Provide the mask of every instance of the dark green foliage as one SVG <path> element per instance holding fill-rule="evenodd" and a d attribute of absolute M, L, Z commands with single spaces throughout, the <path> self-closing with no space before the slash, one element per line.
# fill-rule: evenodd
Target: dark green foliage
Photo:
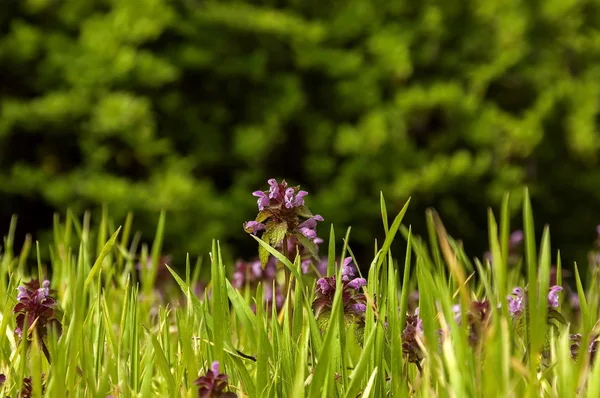
<path fill-rule="evenodd" d="M 409 1 L 353 0 L 342 2 L 299 1 L 121 0 L 7 0 L 0 15 L 0 221 L 16 211 L 26 221 L 31 208 L 52 210 L 70 207 L 77 212 L 106 203 L 117 221 L 133 210 L 146 239 L 151 239 L 159 209 L 169 211 L 164 247 L 175 254 L 207 252 L 212 238 L 218 238 L 253 255 L 256 244 L 237 228 L 255 208 L 248 195 L 268 178 L 286 176 L 311 192 L 311 209 L 340 226 L 352 224 L 354 240 L 368 242 L 380 231 L 373 199 L 383 189 L 392 212 L 410 196 L 415 197 L 412 215 L 422 220 L 420 210 L 433 204 L 454 234 L 483 248 L 486 214 L 471 211 L 500 203 L 504 192 L 511 192 L 511 211 L 516 212 L 524 183 L 529 184 L 538 222 L 550 222 L 556 231 L 553 238 L 569 258 L 593 237 L 594 220 L 590 213 L 600 199 L 599 137 L 596 125 L 600 103 L 599 33 L 600 0 L 564 1 Z M 40 217 L 32 217 L 25 230 L 39 227 Z M 50 214 L 43 214 L 44 222 L 51 223 Z"/>

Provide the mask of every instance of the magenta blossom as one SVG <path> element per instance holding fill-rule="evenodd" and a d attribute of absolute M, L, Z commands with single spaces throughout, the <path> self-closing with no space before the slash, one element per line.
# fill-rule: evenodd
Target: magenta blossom
<path fill-rule="evenodd" d="M 56 318 L 55 312 L 57 304 L 56 300 L 51 295 L 50 282 L 45 280 L 40 287 L 39 280 L 33 280 L 18 287 L 19 292 L 17 296 L 18 303 L 14 307 L 13 311 L 16 315 L 16 321 L 17 327 L 14 332 L 21 338 L 23 335 L 23 330 L 26 322 L 29 329 L 36 321 L 35 328 L 40 339 L 47 335 L 49 327 L 55 327 L 59 333 L 62 331 L 60 320 Z"/>
<path fill-rule="evenodd" d="M 508 296 L 509 312 L 514 316 L 521 313 L 523 309 L 523 297 L 524 299 L 523 290 L 519 287 L 513 289 L 512 295 Z"/>
<path fill-rule="evenodd" d="M 512 316 L 517 316 L 522 313 L 526 303 L 527 294 L 521 287 L 517 287 L 513 289 L 512 294 L 507 297 L 508 301 L 509 311 Z M 564 289 L 560 286 L 554 284 L 549 290 L 547 297 L 548 303 L 548 307 L 553 307 L 555 308 L 559 306 L 559 300 L 558 293 Z"/>
<path fill-rule="evenodd" d="M 346 258 L 342 267 L 342 294 L 344 313 L 358 316 L 362 316 L 366 310 L 366 297 L 360 291 L 362 287 L 366 286 L 366 280 L 363 278 L 353 278 L 354 273 L 349 264 L 352 260 L 352 257 Z M 313 303 L 313 309 L 317 318 L 322 314 L 331 310 L 336 289 L 336 275 L 333 276 L 320 278 L 316 283 L 316 289 L 317 295 Z"/>
<path fill-rule="evenodd" d="M 244 229 L 247 230 L 251 230 L 253 235 L 257 235 L 258 231 L 263 230 L 265 229 L 265 225 L 259 222 L 253 221 L 249 221 L 244 224 Z"/>
<path fill-rule="evenodd" d="M 559 301 L 558 292 L 562 291 L 564 289 L 560 286 L 556 285 L 552 287 L 551 287 L 549 292 L 548 295 L 548 305 L 555 308 L 559 306 Z"/>
<path fill-rule="evenodd" d="M 317 221 L 324 221 L 323 217 L 319 215 L 315 215 L 315 216 L 308 219 L 299 225 L 298 229 L 302 235 L 314 241 L 317 237 L 316 233 Z"/>
<path fill-rule="evenodd" d="M 248 233 L 256 235 L 261 231 L 261 239 L 273 247 L 280 247 L 284 242 L 294 238 L 311 253 L 314 259 L 318 262 L 315 240 L 317 236 L 316 228 L 319 221 L 323 221 L 323 217 L 314 214 L 306 207 L 304 197 L 309 194 L 298 187 L 289 187 L 285 179 L 280 183 L 273 179 L 268 179 L 269 191 L 253 191 L 253 196 L 258 197 L 257 201 L 259 212 L 254 220 L 244 223 L 244 230 Z M 267 261 L 268 253 L 259 245 L 259 255 L 262 265 Z"/>

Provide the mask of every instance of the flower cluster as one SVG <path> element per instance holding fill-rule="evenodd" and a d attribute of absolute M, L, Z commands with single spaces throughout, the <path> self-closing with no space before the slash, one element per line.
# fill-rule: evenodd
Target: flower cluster
<path fill-rule="evenodd" d="M 526 303 L 527 293 L 521 287 L 517 287 L 513 289 L 512 294 L 507 297 L 508 301 L 508 308 L 510 313 L 513 317 L 517 317 L 521 315 L 526 307 Z M 554 284 L 549 290 L 547 297 L 548 303 L 548 307 L 553 307 L 555 308 L 559 306 L 559 298 L 558 293 L 564 289 L 560 286 Z"/>
<path fill-rule="evenodd" d="M 59 334 L 62 332 L 62 326 L 56 315 L 57 302 L 51 295 L 50 282 L 45 280 L 40 287 L 39 280 L 33 280 L 18 287 L 19 292 L 17 296 L 18 303 L 14 307 L 13 311 L 16 315 L 16 320 L 17 326 L 14 332 L 20 337 L 22 337 L 26 320 L 28 329 L 35 323 L 35 329 L 39 338 L 41 339 L 48 334 L 48 330 L 52 327 L 56 328 Z"/>
<path fill-rule="evenodd" d="M 211 369 L 207 371 L 206 375 L 198 377 L 195 381 L 195 383 L 198 387 L 198 398 L 234 398 L 238 396 L 232 392 L 224 392 L 228 385 L 228 375 L 219 373 L 219 368 L 220 364 L 217 360 L 212 363 Z"/>
<path fill-rule="evenodd" d="M 302 246 L 306 247 L 311 254 L 316 258 L 316 247 L 314 242 L 317 237 L 316 229 L 317 223 L 324 220 L 320 215 L 313 215 L 305 205 L 304 198 L 308 193 L 299 189 L 299 187 L 289 187 L 285 179 L 280 183 L 274 179 L 269 179 L 267 183 L 270 187 L 268 191 L 256 191 L 252 194 L 258 198 L 257 202 L 259 212 L 255 220 L 244 223 L 244 231 L 256 235 L 262 231 L 261 239 L 274 247 L 280 246 L 286 238 L 295 237 Z M 259 256 L 262 266 L 266 264 L 269 254 L 259 246 Z"/>
<path fill-rule="evenodd" d="M 402 352 L 406 355 L 408 362 L 418 364 L 424 357 L 418 342 L 424 340 L 423 328 L 422 321 L 419 316 L 418 307 L 414 315 L 407 315 L 405 328 L 402 334 Z"/>
<path fill-rule="evenodd" d="M 362 317 L 366 309 L 366 299 L 364 294 L 360 293 L 361 288 L 366 285 L 366 280 L 360 277 L 356 278 L 354 269 L 351 267 L 352 257 L 348 257 L 344 261 L 341 272 L 342 276 L 342 295 L 344 314 Z M 316 284 L 316 297 L 313 302 L 312 306 L 317 318 L 324 314 L 328 314 L 331 310 L 336 290 L 336 275 L 329 277 L 324 277 L 319 279 Z"/>

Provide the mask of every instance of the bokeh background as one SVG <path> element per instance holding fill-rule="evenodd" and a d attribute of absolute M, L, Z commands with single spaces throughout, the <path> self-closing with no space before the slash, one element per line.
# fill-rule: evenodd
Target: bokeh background
<path fill-rule="evenodd" d="M 319 229 L 325 236 L 332 221 L 339 236 L 352 225 L 352 247 L 365 259 L 372 254 L 374 239 L 382 237 L 378 192 L 385 193 L 389 213 L 397 212 L 409 196 L 413 201 L 406 221 L 423 234 L 426 208 L 436 207 L 451 234 L 464 241 L 468 253 L 479 256 L 486 250 L 487 206 L 498 209 L 503 193 L 510 192 L 513 221 L 519 224 L 523 186 L 531 189 L 537 229 L 549 222 L 554 247 L 561 249 L 565 260 L 584 262 L 600 219 L 600 131 L 600 0 L 357 0 L 335 1 L 297 0 L 214 1 L 206 0 L 3 0 L 0 10 L 0 233 L 6 234 L 12 213 L 19 215 L 17 238 L 33 232 L 35 240 L 50 237 L 53 212 L 92 210 L 96 216 L 105 203 L 113 219 L 121 223 L 128 211 L 135 211 L 134 225 L 149 241 L 153 236 L 160 209 L 168 210 L 165 250 L 182 262 L 185 254 L 206 255 L 213 238 L 220 239 L 230 257 L 255 255 L 256 243 L 243 232 L 241 223 L 257 214 L 253 190 L 266 189 L 267 178 L 283 178 L 308 190 L 307 205 L 326 219 Z"/>

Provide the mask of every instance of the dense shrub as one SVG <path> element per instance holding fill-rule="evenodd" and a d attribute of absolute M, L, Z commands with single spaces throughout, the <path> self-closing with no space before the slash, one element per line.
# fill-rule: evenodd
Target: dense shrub
<path fill-rule="evenodd" d="M 539 222 L 553 222 L 555 239 L 574 259 L 579 243 L 593 240 L 593 227 L 598 221 L 600 136 L 596 130 L 600 97 L 600 69 L 595 61 L 600 53 L 600 0 L 565 1 L 407 1 L 353 0 L 342 2 L 299 1 L 101 0 L 8 0 L 0 17 L 0 220 L 18 211 L 25 230 L 50 228 L 52 210 L 70 208 L 77 212 L 107 203 L 112 215 L 123 218 L 131 208 L 147 238 L 151 237 L 159 208 L 170 212 L 165 245 L 173 252 L 204 252 L 213 237 L 253 250 L 241 227 L 253 209 L 249 194 L 268 178 L 285 176 L 302 184 L 312 193 L 311 204 L 328 221 L 335 219 L 338 226 L 353 225 L 353 238 L 367 243 L 380 230 L 373 201 L 383 189 L 394 208 L 413 195 L 413 214 L 420 220 L 419 210 L 433 205 L 440 211 L 451 231 L 478 249 L 484 241 L 485 211 L 487 204 L 498 205 L 504 191 L 513 192 L 514 205 L 520 201 L 522 184 L 530 185 Z"/>

